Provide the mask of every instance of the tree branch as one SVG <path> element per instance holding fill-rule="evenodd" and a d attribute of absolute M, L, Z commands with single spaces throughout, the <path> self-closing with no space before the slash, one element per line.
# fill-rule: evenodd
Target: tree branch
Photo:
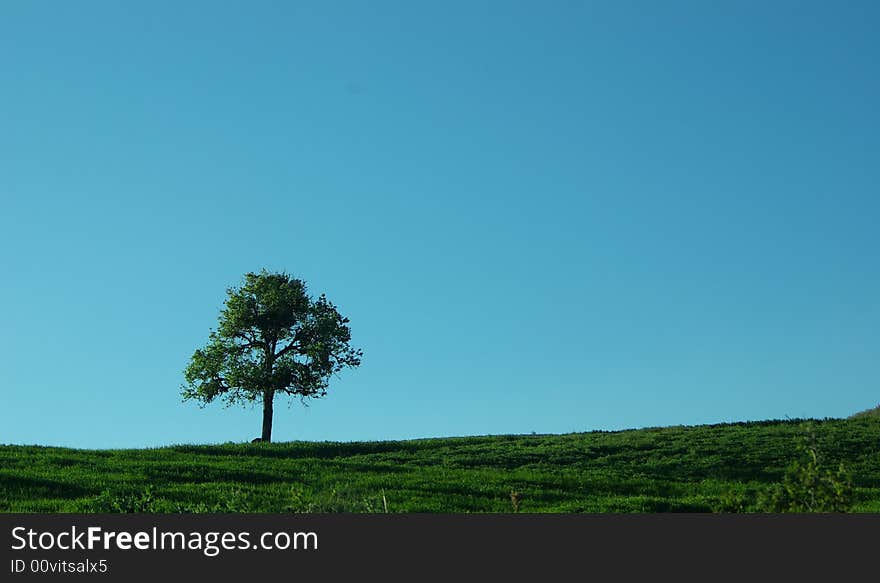
<path fill-rule="evenodd" d="M 299 345 L 299 339 L 297 333 L 288 345 L 283 348 L 277 353 L 276 352 L 275 356 L 276 361 L 279 357 L 280 358 L 291 351 L 295 346 Z"/>

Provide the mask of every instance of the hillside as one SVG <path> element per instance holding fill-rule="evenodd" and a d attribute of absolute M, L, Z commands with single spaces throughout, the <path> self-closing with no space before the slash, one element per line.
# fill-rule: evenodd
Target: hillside
<path fill-rule="evenodd" d="M 880 405 L 876 407 L 859 412 L 851 416 L 852 419 L 865 418 L 869 418 L 871 417 L 876 418 L 880 418 Z"/>
<path fill-rule="evenodd" d="M 521 512 L 633 512 L 749 510 L 762 489 L 781 480 L 789 463 L 798 458 L 798 442 L 812 427 L 827 465 L 836 469 L 841 461 L 853 479 L 856 511 L 880 512 L 880 418 L 858 418 L 815 421 L 792 420 L 554 435 L 491 436 L 386 442 L 187 445 L 135 450 L 84 450 L 29 446 L 0 446 L 0 512 L 93 512 L 124 511 L 196 512 L 392 512 L 511 512 L 511 492 L 517 492 Z"/>

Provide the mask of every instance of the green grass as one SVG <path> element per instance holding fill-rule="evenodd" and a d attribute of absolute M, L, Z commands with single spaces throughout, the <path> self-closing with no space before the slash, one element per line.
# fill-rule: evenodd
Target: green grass
<path fill-rule="evenodd" d="M 878 406 L 870 409 L 859 412 L 851 416 L 851 418 L 864 418 L 869 417 L 880 418 L 880 404 Z"/>
<path fill-rule="evenodd" d="M 85 450 L 29 446 L 0 446 L 0 512 L 83 512 L 130 511 L 191 512 L 385 512 L 418 512 L 511 512 L 511 491 L 519 492 L 521 512 L 708 512 L 730 510 L 733 499 L 746 510 L 753 509 L 760 493 L 781 480 L 789 463 L 797 459 L 799 438 L 812 426 L 828 467 L 836 469 L 841 461 L 853 479 L 856 512 L 880 512 L 880 419 L 873 417 L 845 419 L 773 421 L 558 435 L 491 436 L 386 442 L 187 445 L 135 450 Z"/>

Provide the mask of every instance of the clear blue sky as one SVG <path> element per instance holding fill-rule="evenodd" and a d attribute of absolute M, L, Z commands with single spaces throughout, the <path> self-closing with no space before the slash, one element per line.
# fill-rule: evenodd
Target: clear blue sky
<path fill-rule="evenodd" d="M 0 6 L 0 442 L 113 447 L 248 440 L 259 433 L 260 411 L 180 403 L 181 370 L 214 325 L 226 289 L 252 269 L 286 270 L 327 295 L 351 318 L 354 340 L 365 352 L 363 367 L 340 377 L 325 400 L 276 409 L 275 439 L 341 440 L 589 430 L 771 418 L 842 416 L 880 403 L 880 43 L 878 2 L 727 1 L 467 2 L 3 2 Z"/>

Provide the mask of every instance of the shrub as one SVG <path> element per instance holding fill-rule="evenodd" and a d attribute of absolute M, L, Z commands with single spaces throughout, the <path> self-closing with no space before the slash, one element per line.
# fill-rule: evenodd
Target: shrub
<path fill-rule="evenodd" d="M 798 448 L 802 453 L 802 458 L 791 463 L 788 467 L 781 484 L 776 484 L 764 493 L 760 502 L 761 509 L 768 512 L 848 512 L 854 503 L 852 480 L 841 461 L 835 471 L 827 468 L 814 434 L 810 433 L 809 437 Z"/>
<path fill-rule="evenodd" d="M 147 486 L 143 491 L 139 492 L 120 494 L 114 494 L 107 490 L 83 504 L 82 511 L 92 513 L 153 513 L 162 511 L 158 508 L 158 502 L 154 495 L 151 487 Z"/>

